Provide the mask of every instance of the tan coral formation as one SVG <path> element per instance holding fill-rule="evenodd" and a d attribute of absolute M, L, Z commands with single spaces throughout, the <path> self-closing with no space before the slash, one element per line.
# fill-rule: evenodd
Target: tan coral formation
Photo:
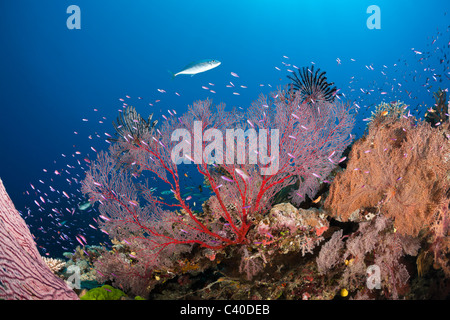
<path fill-rule="evenodd" d="M 65 267 L 66 263 L 64 260 L 60 259 L 51 258 L 47 257 L 42 257 L 42 258 L 45 263 L 50 269 L 53 273 L 56 273 Z"/>
<path fill-rule="evenodd" d="M 361 213 L 378 212 L 393 219 L 395 227 L 400 233 L 415 236 L 423 229 L 431 226 L 435 214 L 438 207 L 447 197 L 446 193 L 449 189 L 448 173 L 450 172 L 450 162 L 446 160 L 450 152 L 450 146 L 449 142 L 442 129 L 432 128 L 428 123 L 422 122 L 415 124 L 411 118 L 390 116 L 377 116 L 369 127 L 368 133 L 359 140 L 355 142 L 350 153 L 347 169 L 337 175 L 331 186 L 329 195 L 325 202 L 325 208 L 330 211 L 333 216 L 343 221 L 347 221 L 356 210 L 361 209 Z"/>

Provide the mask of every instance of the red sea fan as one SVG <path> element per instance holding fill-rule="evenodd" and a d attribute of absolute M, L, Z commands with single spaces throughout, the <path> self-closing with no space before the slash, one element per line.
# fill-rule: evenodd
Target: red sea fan
<path fill-rule="evenodd" d="M 292 100 L 283 99 L 285 92 L 278 91 L 267 98 L 262 96 L 250 107 L 247 118 L 233 110 L 227 113 L 223 104 L 214 107 L 210 100 L 195 102 L 184 115 L 169 117 L 157 127 L 147 125 L 146 130 L 135 130 L 126 126 L 120 128 L 120 136 L 107 153 L 101 152 L 83 182 L 82 192 L 90 196 L 91 201 L 98 201 L 100 211 L 104 221 L 101 226 L 103 230 L 119 240 L 126 240 L 136 251 L 136 256 L 143 261 L 148 268 L 168 268 L 177 255 L 172 253 L 190 251 L 194 246 L 218 251 L 229 246 L 248 243 L 247 232 L 253 226 L 255 217 L 263 215 L 270 209 L 273 196 L 286 187 L 299 181 L 300 189 L 296 191 L 296 199 L 300 203 L 305 195 L 313 197 L 319 185 L 336 165 L 343 151 L 351 141 L 350 133 L 354 122 L 348 105 L 320 101 L 313 105 L 302 103 L 300 94 Z M 203 213 L 195 212 L 188 201 L 182 197 L 183 187 L 178 167 L 183 163 L 193 165 L 209 185 L 212 195 L 205 204 Z M 176 201 L 164 200 L 152 191 L 148 182 L 142 182 L 142 172 L 168 185 Z"/>
<path fill-rule="evenodd" d="M 262 95 L 250 106 L 248 119 L 259 129 L 280 128 L 280 151 L 279 170 L 275 178 L 279 180 L 284 179 L 289 181 L 286 185 L 299 183 L 299 188 L 291 193 L 292 201 L 297 204 L 303 202 L 306 196 L 313 198 L 322 183 L 336 166 L 340 160 L 343 152 L 351 141 L 351 131 L 355 122 L 349 105 L 340 102 L 334 103 L 320 100 L 312 104 L 305 103 L 301 94 L 297 92 L 292 99 L 285 99 L 286 92 L 279 91 L 267 97 Z"/>

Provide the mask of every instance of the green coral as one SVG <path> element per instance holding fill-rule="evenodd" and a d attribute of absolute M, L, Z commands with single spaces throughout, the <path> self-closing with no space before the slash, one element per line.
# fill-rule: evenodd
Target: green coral
<path fill-rule="evenodd" d="M 400 101 L 394 101 L 389 103 L 383 102 L 376 106 L 374 111 L 371 112 L 370 122 L 372 122 L 376 117 L 383 116 L 389 116 L 387 115 L 394 117 L 399 118 L 406 114 L 407 112 L 406 111 L 408 106 L 404 103 Z"/>
<path fill-rule="evenodd" d="M 124 292 L 109 285 L 104 285 L 101 287 L 94 288 L 88 291 L 85 295 L 81 296 L 80 300 L 120 300 L 121 298 L 122 297 L 127 295 Z"/>

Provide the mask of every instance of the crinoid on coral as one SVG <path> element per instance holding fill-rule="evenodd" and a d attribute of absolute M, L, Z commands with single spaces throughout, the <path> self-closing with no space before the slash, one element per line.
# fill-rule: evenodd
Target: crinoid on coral
<path fill-rule="evenodd" d="M 312 102 L 313 103 L 318 100 L 333 102 L 335 99 L 336 91 L 337 91 L 336 87 L 331 87 L 335 84 L 332 82 L 327 82 L 326 72 L 324 71 L 320 73 L 320 69 L 314 70 L 314 64 L 310 67 L 312 68 L 304 67 L 298 70 L 298 75 L 294 72 L 290 75 L 286 76 L 292 81 L 291 86 L 291 91 L 297 92 L 296 91 L 300 92 L 303 101 L 308 103 Z"/>
<path fill-rule="evenodd" d="M 137 112 L 133 106 L 128 106 L 117 118 L 117 123 L 113 121 L 113 125 L 116 131 L 116 138 L 109 138 L 108 141 L 115 142 L 121 139 L 134 142 L 134 141 L 138 142 L 141 137 L 152 129 L 157 124 L 157 120 L 152 121 L 153 113 L 149 115 L 148 120 L 146 120 Z"/>
<path fill-rule="evenodd" d="M 429 109 L 427 113 L 425 113 L 425 120 L 434 126 L 437 126 L 442 123 L 449 119 L 449 106 L 447 100 L 447 96 L 446 91 L 439 88 L 438 91 L 434 92 L 433 96 L 435 100 L 434 106 Z"/>
<path fill-rule="evenodd" d="M 111 142 L 116 142 L 120 145 L 127 145 L 127 148 L 119 148 L 115 155 L 119 160 L 119 164 L 129 168 L 133 163 L 132 156 L 129 155 L 131 150 L 130 146 L 139 147 L 144 139 L 144 136 L 150 132 L 156 125 L 158 121 L 156 120 L 152 121 L 153 113 L 149 115 L 148 119 L 146 120 L 137 112 L 133 106 L 128 106 L 117 118 L 117 123 L 113 122 L 116 137 L 111 137 L 107 140 Z M 134 167 L 135 172 L 140 173 L 143 169 L 139 167 Z"/>

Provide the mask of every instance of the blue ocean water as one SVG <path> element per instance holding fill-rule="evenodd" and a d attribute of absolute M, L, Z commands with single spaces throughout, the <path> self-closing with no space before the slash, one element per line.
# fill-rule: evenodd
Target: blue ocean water
<path fill-rule="evenodd" d="M 95 211 L 81 212 L 76 208 L 82 200 L 78 182 L 83 179 L 87 164 L 84 159 L 95 159 L 96 151 L 108 148 L 105 133 L 113 133 L 112 121 L 116 118 L 124 100 L 144 116 L 152 112 L 157 120 L 170 109 L 182 114 L 193 101 L 210 97 L 216 103 L 245 108 L 262 93 L 267 94 L 278 86 L 287 84 L 288 69 L 316 64 L 340 90 L 341 98 L 359 106 L 354 136 L 360 136 L 375 104 L 384 101 L 402 100 L 409 105 L 412 113 L 422 117 L 427 107 L 433 104 L 432 92 L 449 85 L 449 21 L 450 1 L 374 0 L 335 1 L 331 0 L 287 1 L 124 1 L 88 1 L 84 0 L 56 1 L 0 1 L 0 93 L 1 103 L 0 126 L 0 176 L 13 201 L 28 223 L 42 254 L 58 256 L 76 246 L 75 235 L 83 234 L 91 245 L 105 239 L 99 230 L 88 226 L 96 215 Z M 189 62 L 207 58 L 218 59 L 223 63 L 215 69 L 193 76 L 179 76 L 172 80 L 167 70 L 178 71 Z M 69 29 L 67 7 L 77 5 L 81 11 L 81 29 Z M 374 4 L 380 8 L 380 29 L 369 29 L 367 8 Z"/>

